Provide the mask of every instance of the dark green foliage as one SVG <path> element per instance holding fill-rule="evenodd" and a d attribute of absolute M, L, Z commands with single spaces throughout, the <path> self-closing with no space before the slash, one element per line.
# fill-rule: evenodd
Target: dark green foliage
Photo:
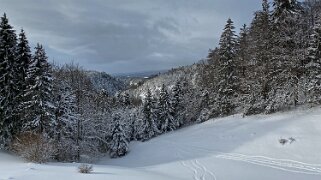
<path fill-rule="evenodd" d="M 18 120 L 15 114 L 14 115 L 14 110 L 17 106 L 15 97 L 19 93 L 18 80 L 15 74 L 17 73 L 16 58 L 16 54 L 17 40 L 15 32 L 9 22 L 7 17 L 5 13 L 1 18 L 0 27 L 0 146 L 7 146 L 9 141 L 11 140 L 13 135 L 17 132 L 16 125 Z"/>
<path fill-rule="evenodd" d="M 47 57 L 45 51 L 41 45 L 37 43 L 35 54 L 29 67 L 27 80 L 29 84 L 24 96 L 25 96 L 27 100 L 24 104 L 26 115 L 25 117 L 27 121 L 24 128 L 28 130 L 36 131 L 39 133 L 47 133 L 51 135 L 53 134 L 52 127 L 56 125 L 53 114 L 54 108 L 52 89 L 53 84 L 52 83 L 51 67 L 48 62 Z"/>
<path fill-rule="evenodd" d="M 233 101 L 238 96 L 239 80 L 237 69 L 237 65 L 235 57 L 236 57 L 236 48 L 237 44 L 235 32 L 234 30 L 235 28 L 231 19 L 228 19 L 226 26 L 225 26 L 223 34 L 221 35 L 219 53 L 219 78 L 220 80 L 218 84 L 218 99 L 217 101 L 219 109 L 219 115 L 225 115 L 230 114 L 236 106 Z"/>
<path fill-rule="evenodd" d="M 153 102 L 153 98 L 150 89 L 148 89 L 146 96 L 144 100 L 143 111 L 143 123 L 144 129 L 143 127 L 142 137 L 141 137 L 143 141 L 147 140 L 155 136 L 159 133 L 159 131 L 157 127 L 157 122 L 154 121 L 157 119 L 153 118 L 156 116 L 154 114 L 155 110 L 155 106 Z"/>
<path fill-rule="evenodd" d="M 124 128 L 124 124 L 122 124 L 122 122 L 120 114 L 116 113 L 113 118 L 113 125 L 111 129 L 112 135 L 111 133 L 110 150 L 110 154 L 112 158 L 115 158 L 123 156 L 127 154 L 128 150 L 128 143 L 129 143 L 125 134 Z"/>

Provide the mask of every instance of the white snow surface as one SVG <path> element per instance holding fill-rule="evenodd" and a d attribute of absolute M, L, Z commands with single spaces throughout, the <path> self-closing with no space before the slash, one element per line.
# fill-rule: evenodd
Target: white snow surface
<path fill-rule="evenodd" d="M 287 179 L 296 180 L 321 180 L 321 107 L 309 109 L 303 108 L 288 112 L 278 113 L 271 115 L 258 115 L 243 118 L 241 114 L 223 118 L 215 119 L 160 136 L 147 142 L 135 142 L 130 145 L 130 153 L 125 157 L 118 159 L 103 158 L 94 165 L 94 171 L 90 174 L 81 174 L 77 172 L 78 163 L 55 163 L 41 164 L 27 163 L 20 159 L 0 150 L 0 180 L 12 179 L 29 180 L 83 180 L 87 179 L 102 180 L 144 180 L 238 180 L 283 180 Z M 281 145 L 278 140 L 291 138 L 295 138 L 294 142 Z"/>

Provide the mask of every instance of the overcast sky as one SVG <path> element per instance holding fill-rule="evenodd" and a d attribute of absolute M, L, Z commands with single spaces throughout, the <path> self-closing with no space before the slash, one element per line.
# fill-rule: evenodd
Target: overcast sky
<path fill-rule="evenodd" d="M 261 0 L 0 0 L 0 13 L 6 12 L 11 24 L 18 30 L 23 27 L 27 33 L 28 39 L 33 47 L 38 41 L 45 46 L 50 59 L 60 64 L 73 61 L 88 69 L 103 71 L 110 73 L 118 73 L 168 69 L 177 66 L 190 64 L 206 57 L 209 48 L 217 46 L 218 40 L 227 19 L 230 16 L 238 29 L 242 24 L 250 22 L 255 11 L 261 8 Z"/>

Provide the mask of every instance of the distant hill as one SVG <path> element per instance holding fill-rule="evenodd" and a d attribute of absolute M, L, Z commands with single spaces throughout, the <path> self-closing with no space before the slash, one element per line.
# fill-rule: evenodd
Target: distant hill
<path fill-rule="evenodd" d="M 140 72 L 124 73 L 118 73 L 112 75 L 119 78 L 146 78 L 160 74 L 167 72 L 169 70 L 160 70 L 156 71 L 144 71 Z"/>
<path fill-rule="evenodd" d="M 104 72 L 91 71 L 87 71 L 89 77 L 91 81 L 94 86 L 95 90 L 99 91 L 105 89 L 109 94 L 114 95 L 117 91 L 121 91 L 125 90 L 127 86 L 125 82 L 108 74 Z"/>

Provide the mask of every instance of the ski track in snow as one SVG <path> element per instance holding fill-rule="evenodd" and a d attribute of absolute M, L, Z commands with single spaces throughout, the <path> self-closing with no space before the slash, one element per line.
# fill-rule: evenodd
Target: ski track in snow
<path fill-rule="evenodd" d="M 298 161 L 286 159 L 282 159 L 272 158 L 264 156 L 252 156 L 236 153 L 229 153 L 221 152 L 204 148 L 187 145 L 190 148 L 198 149 L 198 150 L 210 152 L 214 152 L 218 154 L 216 157 L 217 158 L 225 159 L 230 160 L 240 161 L 253 164 L 272 168 L 290 172 L 297 173 L 316 175 L 321 175 L 321 164 L 310 164 Z"/>
<path fill-rule="evenodd" d="M 182 160 L 180 161 L 181 165 L 189 169 L 193 172 L 193 176 L 194 180 L 217 180 L 216 176 L 215 176 L 214 172 L 210 171 L 206 166 L 199 161 L 200 160 L 194 159 L 196 160 L 182 161 Z M 177 154 L 177 155 L 181 160 L 182 156 L 178 153 Z"/>
<path fill-rule="evenodd" d="M 218 151 L 205 148 L 199 147 L 183 144 L 180 145 L 180 150 L 184 151 L 186 153 L 192 153 L 182 149 L 183 147 L 186 148 L 190 148 L 208 152 L 217 153 L 216 158 L 224 159 L 228 160 L 241 161 L 243 162 L 257 165 L 276 169 L 289 172 L 313 175 L 321 175 L 321 164 L 310 164 L 298 161 L 286 159 L 280 159 L 263 156 L 253 156 L 236 153 L 226 153 Z M 194 160 L 193 166 L 195 166 L 191 168 L 196 168 L 196 171 L 201 168 L 203 170 L 203 174 L 210 174 L 212 178 L 212 179 L 217 180 L 215 175 L 212 171 L 208 171 L 208 169 L 196 160 Z M 196 180 L 206 180 L 205 175 L 204 178 L 193 178 Z"/>
<path fill-rule="evenodd" d="M 250 156 L 241 154 L 229 153 L 226 153 L 215 156 L 218 158 L 226 159 L 231 160 L 240 161 L 244 162 L 272 168 L 290 172 L 308 174 L 321 175 L 321 165 L 311 164 L 309 164 L 292 160 L 280 159 L 271 158 L 263 156 Z"/>
<path fill-rule="evenodd" d="M 199 160 L 195 160 L 194 162 L 197 166 L 202 168 L 204 173 L 202 174 L 204 175 L 202 180 L 206 180 L 207 179 L 206 176 L 207 175 L 211 178 L 209 179 L 217 180 L 215 175 L 212 171 L 208 170 L 206 166 L 198 161 Z"/>

